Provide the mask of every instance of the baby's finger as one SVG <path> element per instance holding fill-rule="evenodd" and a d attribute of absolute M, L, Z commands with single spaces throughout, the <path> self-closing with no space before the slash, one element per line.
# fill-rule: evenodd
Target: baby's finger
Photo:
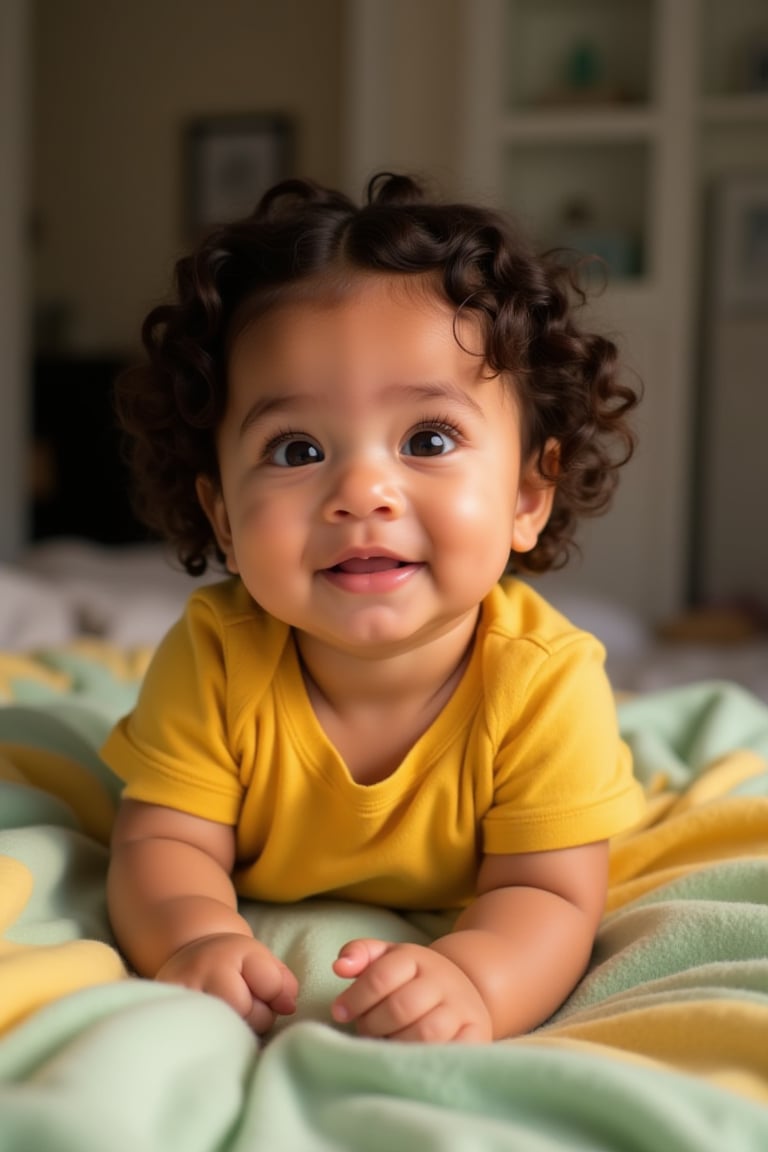
<path fill-rule="evenodd" d="M 358 1017 L 356 1023 L 359 1034 L 364 1036 L 398 1038 L 404 1033 L 406 1039 L 411 1038 L 408 1033 L 433 1017 L 437 1018 L 441 1010 L 442 990 L 431 981 L 417 978 L 404 984 L 369 1010 Z M 429 1034 L 429 1026 L 425 1025 L 425 1034 Z"/>
<path fill-rule="evenodd" d="M 253 998 L 252 994 L 246 983 L 236 968 L 228 968 L 222 966 L 208 974 L 206 980 L 198 985 L 205 992 L 227 1002 L 242 1018 L 247 1018 L 251 1009 Z"/>
<path fill-rule="evenodd" d="M 393 946 L 385 941 L 369 938 L 358 938 L 347 943 L 343 946 L 332 966 L 335 973 L 340 977 L 351 979 L 358 976 L 373 962 L 378 959 Z"/>
<path fill-rule="evenodd" d="M 257 1035 L 262 1035 L 268 1032 L 272 1027 L 275 1021 L 276 1015 L 270 1006 L 257 999 L 252 999 L 250 1009 L 243 1017 L 245 1021 Z"/>
<path fill-rule="evenodd" d="M 355 1020 L 369 1011 L 415 977 L 418 971 L 416 958 L 406 950 L 394 949 L 386 952 L 373 962 L 365 970 L 335 1001 L 332 1010 L 334 1018 L 340 1022 Z"/>
<path fill-rule="evenodd" d="M 283 1014 L 292 1014 L 295 1010 L 298 987 L 296 979 L 289 969 L 266 950 L 259 949 L 248 953 L 242 960 L 242 975 L 255 1000 L 260 1000 L 274 1011 Z"/>
<path fill-rule="evenodd" d="M 462 1039 L 462 1030 L 452 1009 L 444 1004 L 439 1004 L 405 1027 L 386 1033 L 388 1038 L 399 1042 L 444 1043 Z M 359 1022 L 359 1028 L 362 1034 L 368 1023 L 367 1018 Z M 371 1035 L 366 1030 L 364 1035 Z"/>
<path fill-rule="evenodd" d="M 283 986 L 280 992 L 270 1002 L 270 1007 L 277 1013 L 283 1015 L 292 1015 L 296 1011 L 299 986 L 297 978 L 291 970 L 284 965 L 281 965 L 283 973 Z"/>

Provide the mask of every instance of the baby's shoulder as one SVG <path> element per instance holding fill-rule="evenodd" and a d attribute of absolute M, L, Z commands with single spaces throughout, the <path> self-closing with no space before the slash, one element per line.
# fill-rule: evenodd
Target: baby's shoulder
<path fill-rule="evenodd" d="M 186 636 L 185 649 L 191 664 L 196 665 L 198 676 L 217 686 L 215 690 L 231 718 L 246 712 L 252 713 L 269 692 L 288 649 L 291 632 L 288 626 L 263 610 L 252 598 L 238 577 L 197 588 L 189 598 L 180 625 Z"/>
<path fill-rule="evenodd" d="M 289 628 L 266 612 L 254 601 L 241 581 L 236 576 L 215 583 L 204 585 L 194 590 L 188 598 L 182 619 L 183 625 L 193 633 L 214 632 L 221 637 L 226 646 L 242 644 L 249 648 L 261 651 L 275 643 L 282 647 Z"/>
<path fill-rule="evenodd" d="M 555 654 L 572 645 L 594 647 L 599 653 L 603 649 L 595 637 L 576 626 L 531 586 L 517 578 L 505 578 L 496 587 L 483 604 L 483 629 L 489 648 L 502 654 L 511 650 L 521 657 L 526 650 L 532 659 L 542 659 Z"/>
<path fill-rule="evenodd" d="M 150 670 L 155 677 L 193 679 L 219 683 L 223 692 L 228 694 L 230 683 L 243 682 L 250 684 L 269 681 L 284 652 L 290 631 L 287 626 L 262 610 L 252 599 L 238 578 L 234 578 L 196 588 L 189 596 L 181 615 L 160 643 L 152 659 Z"/>
<path fill-rule="evenodd" d="M 512 719 L 529 709 L 533 700 L 544 706 L 555 700 L 567 683 L 575 689 L 580 683 L 588 696 L 592 686 L 605 680 L 605 650 L 597 638 L 577 627 L 527 584 L 517 580 L 504 580 L 484 603 L 480 631 L 482 692 L 490 715 Z"/>

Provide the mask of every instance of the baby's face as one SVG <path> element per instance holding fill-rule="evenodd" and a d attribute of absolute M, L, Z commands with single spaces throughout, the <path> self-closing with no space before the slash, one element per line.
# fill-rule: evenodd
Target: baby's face
<path fill-rule="evenodd" d="M 346 293 L 283 304 L 247 326 L 235 340 L 230 358 L 228 407 L 217 437 L 222 490 L 200 483 L 200 494 L 231 572 L 239 574 L 255 600 L 267 611 L 318 641 L 349 652 L 383 655 L 429 641 L 467 620 L 503 572 L 510 552 L 532 548 L 551 508 L 551 489 L 542 486 L 533 468 L 521 468 L 520 414 L 510 383 L 488 373 L 473 320 L 454 323 L 454 310 L 414 278 L 367 276 Z"/>

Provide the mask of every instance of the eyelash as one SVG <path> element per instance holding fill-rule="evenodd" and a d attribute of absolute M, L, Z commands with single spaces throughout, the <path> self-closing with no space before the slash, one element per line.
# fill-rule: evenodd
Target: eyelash
<path fill-rule="evenodd" d="M 309 434 L 297 429 L 284 428 L 280 430 L 265 443 L 262 451 L 262 455 L 265 460 L 269 459 L 280 445 L 295 440 L 305 440 L 316 444 L 316 439 Z"/>
<path fill-rule="evenodd" d="M 409 430 L 405 439 L 420 431 L 433 430 L 443 433 L 459 443 L 464 439 L 461 430 L 449 419 L 442 417 L 436 418 L 425 418 L 419 421 Z M 315 443 L 315 438 L 309 434 L 297 429 L 285 428 L 280 430 L 265 443 L 262 452 L 262 459 L 269 461 L 273 456 L 277 448 L 282 444 L 293 440 L 302 439 Z"/>
<path fill-rule="evenodd" d="M 440 417 L 436 419 L 432 418 L 427 418 L 420 421 L 409 431 L 408 436 L 413 435 L 415 432 L 427 430 L 434 430 L 445 434 L 460 443 L 463 439 L 461 430 L 447 418 Z"/>

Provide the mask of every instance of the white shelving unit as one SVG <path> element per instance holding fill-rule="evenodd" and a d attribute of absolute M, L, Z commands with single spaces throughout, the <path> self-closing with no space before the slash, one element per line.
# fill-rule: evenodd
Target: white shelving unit
<path fill-rule="evenodd" d="M 562 226 L 566 208 L 589 207 L 596 230 L 625 242 L 606 292 L 592 304 L 594 321 L 618 337 L 628 365 L 642 377 L 646 392 L 639 417 L 640 449 L 625 472 L 613 512 L 585 526 L 582 561 L 555 578 L 565 590 L 613 598 L 651 620 L 667 617 L 683 607 L 688 593 L 693 499 L 692 480 L 699 395 L 701 282 L 708 262 L 707 189 L 725 172 L 768 164 L 768 93 L 750 90 L 749 71 L 760 67 L 759 46 L 768 42 L 768 0 L 418 0 L 349 0 L 348 50 L 352 68 L 346 163 L 351 191 L 358 191 L 363 176 L 382 166 L 432 172 L 448 191 L 512 210 L 544 245 L 574 236 Z"/>
<path fill-rule="evenodd" d="M 462 171 L 473 194 L 512 209 L 544 245 L 575 239 L 563 222 L 568 204 L 580 204 L 594 231 L 629 240 L 617 253 L 635 250 L 636 262 L 617 259 L 606 294 L 593 305 L 597 322 L 617 333 L 628 361 L 644 380 L 645 396 L 639 423 L 641 447 L 622 482 L 614 511 L 585 530 L 583 564 L 552 579 L 565 590 L 608 595 L 654 620 L 679 610 L 688 592 L 695 496 L 690 482 L 699 445 L 694 441 L 698 392 L 700 281 L 708 263 L 707 204 L 710 186 L 727 171 L 768 167 L 768 91 L 754 90 L 768 70 L 768 4 L 763 0 L 467 0 L 463 4 L 465 57 Z"/>
<path fill-rule="evenodd" d="M 745 170 L 766 170 L 768 166 L 768 2 L 764 0 L 699 0 L 700 36 L 700 99 L 698 105 L 699 158 L 699 177 L 705 191 L 720 178 L 731 172 Z"/>
<path fill-rule="evenodd" d="M 758 240 L 752 246 L 752 260 L 747 256 L 747 215 L 742 229 L 733 206 L 743 201 L 744 189 L 758 189 L 747 197 L 762 219 L 768 218 L 768 4 L 763 0 L 733 0 L 728 4 L 702 0 L 704 37 L 702 42 L 701 97 L 699 112 L 701 194 L 706 207 L 705 225 L 708 253 L 701 312 L 703 335 L 699 360 L 703 397 L 698 480 L 696 593 L 703 602 L 739 602 L 764 607 L 768 602 L 768 537 L 761 527 L 765 522 L 765 494 L 768 489 L 768 466 L 764 434 L 768 413 L 768 292 L 753 294 L 745 284 L 739 287 L 738 266 L 752 267 Z M 763 284 L 768 283 L 768 268 L 761 262 Z"/>
<path fill-rule="evenodd" d="M 575 204 L 594 217 L 594 227 L 622 232 L 644 250 L 647 207 L 648 150 L 660 128 L 659 112 L 651 100 L 651 0 L 615 0 L 611 3 L 516 0 L 471 0 L 465 6 L 467 69 L 465 88 L 472 102 L 465 126 L 464 171 L 484 194 L 513 208 L 543 243 L 558 243 L 566 230 L 565 215 Z M 646 263 L 644 251 L 638 269 Z"/>
<path fill-rule="evenodd" d="M 701 120 L 704 127 L 757 125 L 764 126 L 768 123 L 768 94 L 732 94 L 730 95 L 705 97 L 701 104 Z"/>
<path fill-rule="evenodd" d="M 582 234 L 586 248 L 617 256 L 607 291 L 593 305 L 594 322 L 618 337 L 627 363 L 644 381 L 645 399 L 638 420 L 642 446 L 625 472 L 613 511 L 584 527 L 582 562 L 551 578 L 553 589 L 607 596 L 651 619 L 677 611 L 685 598 L 688 532 L 692 334 L 694 301 L 691 286 L 696 276 L 694 166 L 695 43 L 690 34 L 696 24 L 697 0 L 465 0 L 463 11 L 466 72 L 463 88 L 468 98 L 464 123 L 462 170 L 472 194 L 515 211 L 542 246 L 561 243 L 577 247 L 580 237 L 566 222 L 569 207 L 578 206 L 593 235 Z M 607 242 L 602 248 L 590 244 L 595 232 Z"/>

